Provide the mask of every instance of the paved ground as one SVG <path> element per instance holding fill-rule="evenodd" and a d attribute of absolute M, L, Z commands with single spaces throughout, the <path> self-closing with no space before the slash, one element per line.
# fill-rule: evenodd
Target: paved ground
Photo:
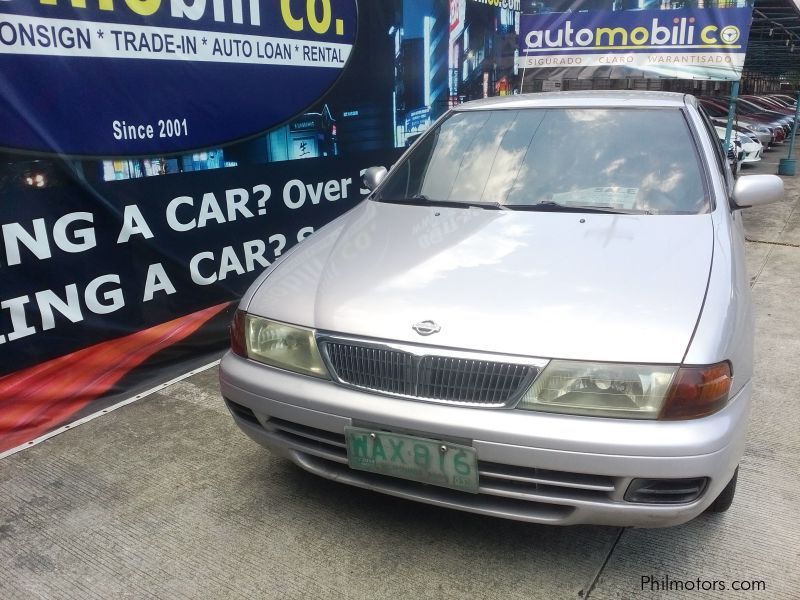
<path fill-rule="evenodd" d="M 643 598 L 800 598 L 800 478 L 798 471 L 800 404 L 798 301 L 800 291 L 800 183 L 789 178 L 787 202 L 747 212 L 749 264 L 758 311 L 757 378 L 754 413 L 736 501 L 727 515 L 700 518 L 684 526 L 660 530 L 628 530 L 594 527 L 557 528 L 497 520 L 410 503 L 318 479 L 277 458 L 240 434 L 221 405 L 215 368 L 0 462 L 0 599 L 31 598 L 463 598 L 620 599 Z M 716 582 L 717 592 L 641 590 L 641 577 Z M 765 591 L 733 592 L 733 581 L 764 581 Z M 754 172 L 774 172 L 783 150 L 772 152 Z"/>

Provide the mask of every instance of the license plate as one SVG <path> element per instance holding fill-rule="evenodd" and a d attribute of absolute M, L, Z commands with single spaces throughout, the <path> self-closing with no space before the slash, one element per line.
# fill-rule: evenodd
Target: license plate
<path fill-rule="evenodd" d="M 472 493 L 478 493 L 478 476 L 476 452 L 472 447 L 412 436 L 346 426 L 345 431 L 347 447 L 348 463 L 351 468 L 444 487 Z"/>

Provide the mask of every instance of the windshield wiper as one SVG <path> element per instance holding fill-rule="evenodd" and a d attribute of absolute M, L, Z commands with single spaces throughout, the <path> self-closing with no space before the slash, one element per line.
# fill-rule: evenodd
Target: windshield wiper
<path fill-rule="evenodd" d="M 628 211 L 621 209 L 615 209 L 610 207 L 579 205 L 567 205 L 561 204 L 551 201 L 543 201 L 536 204 L 526 205 L 515 204 L 513 205 L 506 205 L 507 209 L 526 211 L 558 212 L 581 213 L 620 214 L 639 214 L 639 211 Z"/>
<path fill-rule="evenodd" d="M 468 201 L 460 201 L 432 199 L 422 194 L 418 194 L 414 196 L 403 198 L 382 198 L 378 199 L 379 202 L 399 204 L 405 204 L 421 206 L 430 206 L 460 208 L 464 208 L 475 207 L 490 210 L 506 210 L 505 206 L 498 202 Z"/>

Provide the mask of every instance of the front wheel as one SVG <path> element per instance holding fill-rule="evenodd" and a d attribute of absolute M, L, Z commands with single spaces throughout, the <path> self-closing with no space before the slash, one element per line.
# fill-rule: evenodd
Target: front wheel
<path fill-rule="evenodd" d="M 738 465 L 730 481 L 711 505 L 707 508 L 705 512 L 714 513 L 721 513 L 727 511 L 732 504 L 734 498 L 738 476 Z"/>

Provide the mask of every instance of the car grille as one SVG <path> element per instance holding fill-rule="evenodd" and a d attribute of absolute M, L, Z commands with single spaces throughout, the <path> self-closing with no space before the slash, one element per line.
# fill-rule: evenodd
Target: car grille
<path fill-rule="evenodd" d="M 487 406 L 504 406 L 525 390 L 539 370 L 530 365 L 447 356 L 430 355 L 418 356 L 402 350 L 379 348 L 350 343 L 325 341 L 320 344 L 336 379 L 341 383 L 380 392 L 423 400 L 466 405 Z"/>
<path fill-rule="evenodd" d="M 399 351 L 378 349 L 338 343 L 325 343 L 324 347 L 335 371 L 335 376 L 342 382 L 357 386 L 395 394 L 414 395 L 413 364 L 411 354 Z"/>

